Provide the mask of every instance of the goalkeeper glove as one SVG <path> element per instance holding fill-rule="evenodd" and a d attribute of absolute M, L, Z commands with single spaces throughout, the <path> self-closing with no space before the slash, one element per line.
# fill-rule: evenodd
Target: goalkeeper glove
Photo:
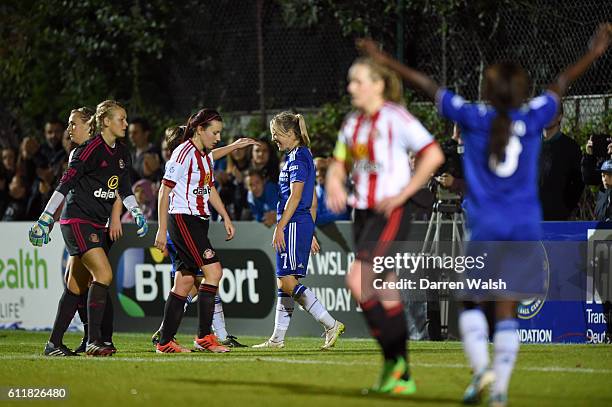
<path fill-rule="evenodd" d="M 50 242 L 50 229 L 54 221 L 52 214 L 47 212 L 43 212 L 36 223 L 30 228 L 29 233 L 29 239 L 32 245 L 40 247 Z"/>
<path fill-rule="evenodd" d="M 148 225 L 145 217 L 142 212 L 140 208 L 136 207 L 137 208 L 134 208 L 130 211 L 138 227 L 137 233 L 138 237 L 143 237 L 147 234 L 148 230 Z"/>

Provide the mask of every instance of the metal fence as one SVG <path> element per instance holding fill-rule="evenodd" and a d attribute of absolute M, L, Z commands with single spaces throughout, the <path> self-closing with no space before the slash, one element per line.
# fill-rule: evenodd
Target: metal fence
<path fill-rule="evenodd" d="M 293 107 L 316 107 L 338 98 L 345 90 L 347 68 L 356 55 L 352 39 L 360 33 L 345 34 L 334 16 L 325 14 L 324 7 L 329 2 L 312 0 L 307 3 L 321 6 L 316 24 L 289 26 L 283 16 L 283 10 L 279 1 L 238 1 L 226 0 L 212 2 L 185 18 L 181 42 L 177 47 L 177 63 L 170 74 L 177 111 L 184 111 L 199 103 L 221 107 L 226 111 L 247 111 Z M 384 33 L 394 32 L 397 20 L 392 14 L 383 27 L 372 27 L 369 32 L 392 52 L 402 45 L 406 61 L 429 74 L 473 100 L 480 98 L 482 73 L 486 66 L 498 60 L 509 59 L 519 61 L 530 72 L 535 93 L 552 80 L 558 73 L 586 50 L 588 41 L 598 23 L 612 20 L 612 2 L 593 0 L 576 1 L 566 0 L 507 1 L 495 12 L 480 20 L 475 19 L 468 5 L 444 17 L 433 10 L 415 10 L 410 7 L 418 2 L 406 1 L 402 39 Z M 569 91 L 570 95 L 610 94 L 612 90 L 612 58 L 609 53 L 598 62 Z"/>

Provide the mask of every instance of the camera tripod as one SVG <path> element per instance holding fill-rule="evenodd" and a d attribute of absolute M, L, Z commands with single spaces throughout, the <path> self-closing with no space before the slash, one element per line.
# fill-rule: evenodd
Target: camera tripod
<path fill-rule="evenodd" d="M 433 256 L 448 255 L 440 252 L 440 241 L 442 224 L 447 222 L 443 218 L 450 215 L 452 229 L 450 254 L 453 258 L 463 253 L 463 237 L 465 233 L 463 208 L 459 196 L 440 189 L 436 195 L 437 201 L 434 205 L 427 229 L 421 252 L 425 255 Z M 427 303 L 428 327 L 430 339 L 434 340 L 448 338 L 448 328 L 450 297 L 449 289 L 427 290 Z M 444 269 L 435 271 L 440 273 L 438 281 L 447 281 L 450 277 Z"/>

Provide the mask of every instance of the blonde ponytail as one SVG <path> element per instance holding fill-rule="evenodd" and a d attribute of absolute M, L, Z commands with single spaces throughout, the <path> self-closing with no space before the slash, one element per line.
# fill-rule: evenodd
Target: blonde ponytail
<path fill-rule="evenodd" d="M 90 137 L 102 132 L 103 128 L 103 120 L 111 115 L 115 109 L 120 108 L 126 110 L 119 102 L 112 100 L 106 100 L 97 105 L 95 114 L 87 121 L 88 126 L 89 124 Z"/>
<path fill-rule="evenodd" d="M 270 123 L 270 129 L 272 133 L 278 132 L 279 133 L 288 134 L 291 129 L 299 140 L 301 145 L 308 147 L 310 144 L 310 138 L 308 133 L 304 116 L 300 114 L 296 114 L 286 111 L 284 111 L 274 116 Z"/>

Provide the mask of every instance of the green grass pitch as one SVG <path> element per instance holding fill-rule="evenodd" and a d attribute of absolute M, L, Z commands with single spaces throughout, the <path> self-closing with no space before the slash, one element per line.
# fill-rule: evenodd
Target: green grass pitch
<path fill-rule="evenodd" d="M 149 340 L 149 334 L 115 334 L 114 341 L 120 352 L 110 358 L 52 358 L 41 356 L 48 332 L 0 331 L 0 386 L 6 394 L 7 387 L 63 387 L 68 389 L 68 399 L 52 401 L 8 401 L 5 394 L 0 395 L 0 405 L 115 406 L 135 405 L 180 407 L 185 406 L 310 406 L 404 406 L 457 405 L 470 376 L 462 351 L 461 344 L 456 342 L 410 342 L 412 372 L 418 387 L 418 393 L 411 397 L 362 395 L 360 391 L 375 382 L 381 362 L 376 343 L 370 340 L 341 339 L 333 351 L 319 351 L 320 338 L 288 338 L 284 350 L 233 349 L 229 354 L 196 353 L 173 355 L 157 355 Z M 612 406 L 612 345 L 523 345 L 521 349 L 510 389 L 510 405 L 519 406 Z M 74 348 L 81 338 L 76 334 L 68 334 L 64 342 Z M 245 344 L 260 343 L 264 338 L 240 337 Z M 181 335 L 178 339 L 184 346 L 191 343 L 189 337 Z"/>

